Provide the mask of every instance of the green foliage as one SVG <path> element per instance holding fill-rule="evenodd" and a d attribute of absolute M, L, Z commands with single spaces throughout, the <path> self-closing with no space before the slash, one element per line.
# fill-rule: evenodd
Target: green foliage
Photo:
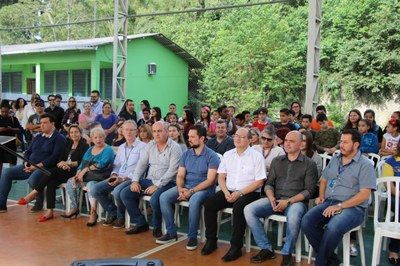
<path fill-rule="evenodd" d="M 190 84 L 189 103 L 209 103 L 214 108 L 222 104 L 236 105 L 240 111 L 246 109 L 253 110 L 264 104 L 273 111 L 289 105 L 294 99 L 304 103 L 305 96 L 308 9 L 307 0 L 293 0 L 288 3 L 257 6 L 253 7 L 161 16 L 139 17 L 129 21 L 129 34 L 152 32 L 160 32 L 178 44 L 206 65 L 204 69 L 190 71 Z M 320 99 L 327 103 L 331 118 L 341 125 L 345 113 L 358 102 L 368 103 L 372 102 L 377 103 L 399 97 L 400 77 L 400 31 L 398 27 L 400 19 L 400 4 L 394 0 L 323 0 L 323 7 L 321 47 Z M 0 24 L 2 28 L 6 27 L 29 26 L 37 24 L 53 24 L 109 17 L 113 16 L 113 0 L 59 0 L 37 1 L 9 1 L 0 3 Z M 189 9 L 248 3 L 249 0 L 137 0 L 129 2 L 129 14 L 146 14 Z M 72 26 L 40 29 L 40 35 L 44 41 L 50 41 L 112 36 L 113 32 L 113 22 L 109 21 Z M 2 44 L 35 42 L 33 35 L 38 34 L 39 30 L 1 32 Z M 39 18 L 35 12 L 40 10 L 45 13 Z"/>

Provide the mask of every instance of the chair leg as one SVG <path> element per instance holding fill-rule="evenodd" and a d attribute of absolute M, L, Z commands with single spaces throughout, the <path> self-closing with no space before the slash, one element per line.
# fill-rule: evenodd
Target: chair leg
<path fill-rule="evenodd" d="M 366 266 L 365 257 L 365 252 L 364 247 L 363 236 L 361 226 L 359 231 L 358 229 L 358 238 L 360 250 L 361 256 L 361 264 L 362 266 Z"/>
<path fill-rule="evenodd" d="M 300 231 L 296 241 L 295 252 L 296 262 L 301 262 L 301 231 Z"/>
<path fill-rule="evenodd" d="M 381 250 L 382 238 L 381 234 L 379 230 L 375 229 L 374 240 L 373 248 L 371 265 L 373 265 L 374 266 L 379 264 L 380 262 L 380 254 Z"/>
<path fill-rule="evenodd" d="M 310 244 L 308 250 L 309 248 L 308 258 L 308 264 L 312 263 L 311 262 L 312 257 L 313 249 L 311 245 Z"/>
<path fill-rule="evenodd" d="M 348 232 L 344 234 L 343 241 L 343 265 L 350 265 L 350 232 Z"/>
<path fill-rule="evenodd" d="M 130 218 L 129 214 L 127 210 L 125 210 L 125 228 L 129 228 L 130 226 Z"/>
<path fill-rule="evenodd" d="M 202 206 L 201 211 L 200 229 L 200 236 L 201 242 L 205 242 L 206 241 L 205 232 L 205 225 L 204 210 L 204 206 Z"/>
<path fill-rule="evenodd" d="M 247 226 L 246 225 L 245 235 L 246 233 L 245 240 L 245 244 L 246 252 L 249 253 L 251 249 L 251 231 L 249 227 Z"/>
<path fill-rule="evenodd" d="M 283 244 L 283 227 L 284 223 L 282 222 L 278 222 L 278 239 L 277 243 L 278 242 L 277 244 L 280 248 Z"/>

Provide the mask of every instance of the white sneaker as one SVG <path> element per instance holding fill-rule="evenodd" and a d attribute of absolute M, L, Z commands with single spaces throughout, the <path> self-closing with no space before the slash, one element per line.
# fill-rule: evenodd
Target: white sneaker
<path fill-rule="evenodd" d="M 358 257 L 358 251 L 355 244 L 350 244 L 350 256 L 356 257 L 357 255 Z"/>

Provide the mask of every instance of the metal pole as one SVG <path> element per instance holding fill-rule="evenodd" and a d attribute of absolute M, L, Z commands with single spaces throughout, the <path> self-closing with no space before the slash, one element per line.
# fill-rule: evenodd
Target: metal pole
<path fill-rule="evenodd" d="M 126 97 L 126 77 L 127 55 L 127 47 L 128 13 L 128 0 L 114 0 L 114 32 L 113 53 L 112 96 L 112 101 L 113 109 L 116 110 L 117 96 L 117 89 L 120 93 L 122 103 Z"/>
<path fill-rule="evenodd" d="M 322 14 L 322 0 L 310 0 L 309 3 L 308 33 L 307 65 L 306 92 L 306 99 L 304 108 L 306 113 L 310 114 L 314 114 L 316 107 L 318 103 L 318 83 L 320 68 L 320 42 Z"/>

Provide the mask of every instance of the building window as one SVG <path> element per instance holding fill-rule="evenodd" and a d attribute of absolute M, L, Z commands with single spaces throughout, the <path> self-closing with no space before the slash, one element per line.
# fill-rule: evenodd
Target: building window
<path fill-rule="evenodd" d="M 62 70 L 58 71 L 45 71 L 44 74 L 44 94 L 68 94 L 68 70 Z"/>
<path fill-rule="evenodd" d="M 91 71 L 89 70 L 73 70 L 72 73 L 72 86 L 73 91 L 72 95 L 75 96 L 86 97 L 90 95 L 90 85 Z"/>
<path fill-rule="evenodd" d="M 22 93 L 22 72 L 6 72 L 2 73 L 2 92 L 5 93 Z"/>
<path fill-rule="evenodd" d="M 100 74 L 100 88 L 102 99 L 106 98 L 111 99 L 112 97 L 112 69 L 110 68 L 108 69 L 101 69 Z M 117 90 L 117 98 L 118 98 L 120 94 Z"/>

